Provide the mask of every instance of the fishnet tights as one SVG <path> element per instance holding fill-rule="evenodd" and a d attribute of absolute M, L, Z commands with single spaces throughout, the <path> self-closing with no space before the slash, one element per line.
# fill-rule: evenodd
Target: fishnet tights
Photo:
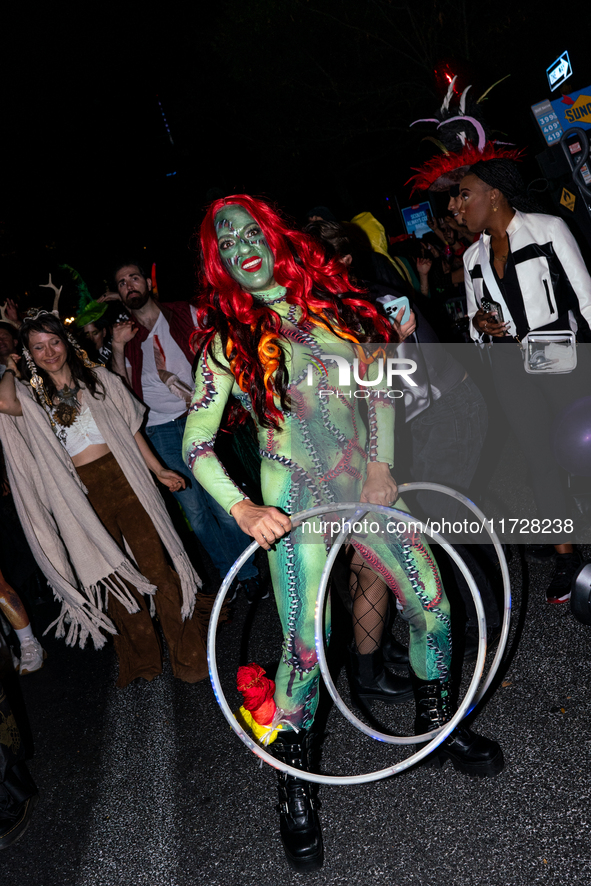
<path fill-rule="evenodd" d="M 349 587 L 353 603 L 353 622 L 354 640 L 358 653 L 363 655 L 372 653 L 381 647 L 382 634 L 387 619 L 389 596 L 389 589 L 385 582 L 373 572 L 354 548 L 351 545 L 349 549 L 350 561 Z"/>

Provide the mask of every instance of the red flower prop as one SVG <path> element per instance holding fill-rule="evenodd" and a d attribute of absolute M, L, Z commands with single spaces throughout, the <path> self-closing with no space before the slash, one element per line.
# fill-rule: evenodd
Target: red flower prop
<path fill-rule="evenodd" d="M 251 713 L 254 720 L 261 725 L 269 725 L 272 721 L 276 711 L 276 707 L 273 697 L 275 690 L 275 682 L 265 676 L 266 671 L 255 663 L 244 666 L 239 666 L 237 676 L 237 687 L 244 697 L 243 707 Z"/>

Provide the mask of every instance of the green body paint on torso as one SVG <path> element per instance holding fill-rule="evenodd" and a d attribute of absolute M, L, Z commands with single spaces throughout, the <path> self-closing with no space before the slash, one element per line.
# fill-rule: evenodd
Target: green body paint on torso
<path fill-rule="evenodd" d="M 291 410 L 283 413 L 284 419 L 279 430 L 258 428 L 258 441 L 262 459 L 262 484 L 265 503 L 285 507 L 285 496 L 290 499 L 289 513 L 327 502 L 357 500 L 365 475 L 367 433 L 360 409 L 361 401 L 368 404 L 370 435 L 369 444 L 373 459 L 393 464 L 394 401 L 376 396 L 364 401 L 354 398 L 352 388 L 339 388 L 336 363 L 323 361 L 326 354 L 336 354 L 351 362 L 356 355 L 352 345 L 322 326 L 301 322 L 301 308 L 287 303 L 284 289 L 276 287 L 263 293 L 257 293 L 257 298 L 266 302 L 281 318 L 284 351 L 290 380 Z M 228 510 L 245 496 L 224 472 L 213 451 L 213 443 L 228 398 L 232 393 L 252 415 L 250 397 L 239 388 L 218 345 L 215 356 L 227 369 L 222 371 L 210 360 L 202 359 L 196 378 L 196 387 L 184 441 L 184 454 L 197 479 Z M 312 386 L 307 382 L 312 362 Z M 327 378 L 320 360 L 329 372 Z"/>

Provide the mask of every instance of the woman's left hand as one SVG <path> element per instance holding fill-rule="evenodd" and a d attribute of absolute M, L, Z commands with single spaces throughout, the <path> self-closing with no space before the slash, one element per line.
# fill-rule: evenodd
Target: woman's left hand
<path fill-rule="evenodd" d="M 171 470 L 167 469 L 163 469 L 156 474 L 159 481 L 164 485 L 168 487 L 171 492 L 177 492 L 186 489 L 186 481 L 182 476 Z"/>
<path fill-rule="evenodd" d="M 417 323 L 416 316 L 411 309 L 409 320 L 404 323 L 401 322 L 405 312 L 405 308 L 402 307 L 393 323 L 399 336 L 399 341 L 403 341 L 416 330 Z"/>
<path fill-rule="evenodd" d="M 384 462 L 369 462 L 367 466 L 367 477 L 362 489 L 360 496 L 360 501 L 380 505 L 389 506 L 393 505 L 398 496 L 398 487 L 390 472 L 390 468 L 388 464 Z"/>

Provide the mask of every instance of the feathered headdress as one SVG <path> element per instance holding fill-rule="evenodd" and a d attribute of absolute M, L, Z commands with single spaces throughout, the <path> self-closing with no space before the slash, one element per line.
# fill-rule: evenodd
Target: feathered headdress
<path fill-rule="evenodd" d="M 433 142 L 442 153 L 431 158 L 419 167 L 412 167 L 417 174 L 408 179 L 407 184 L 412 183 L 411 193 L 427 190 L 446 191 L 454 184 L 458 184 L 470 166 L 478 161 L 502 157 L 515 160 L 522 159 L 523 151 L 514 148 L 510 143 L 493 140 L 480 106 L 491 90 L 506 77 L 496 82 L 475 101 L 469 94 L 470 85 L 463 90 L 456 108 L 452 103 L 455 93 L 456 76 L 451 81 L 444 101 L 434 117 L 415 120 L 411 126 L 421 123 L 436 123 L 438 137 L 426 136 L 424 140 Z"/>

